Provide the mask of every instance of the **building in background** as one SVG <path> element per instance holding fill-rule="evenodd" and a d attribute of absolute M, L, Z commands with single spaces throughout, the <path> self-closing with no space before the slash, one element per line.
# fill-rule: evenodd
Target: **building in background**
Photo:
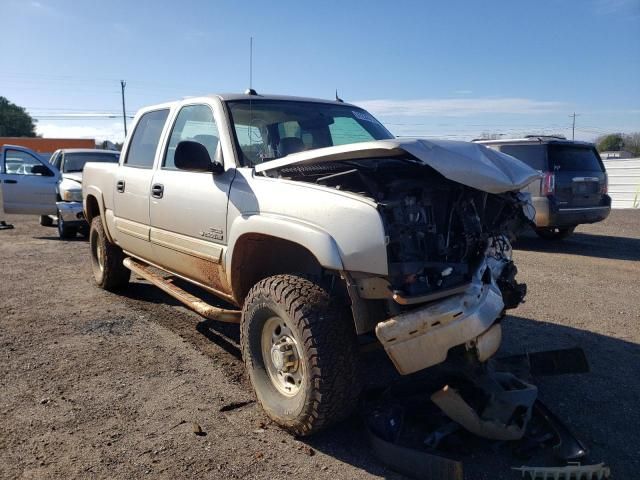
<path fill-rule="evenodd" d="M 55 150 L 62 148 L 79 148 L 92 149 L 96 148 L 95 139 L 50 138 L 30 137 L 0 137 L 0 147 L 3 145 L 16 145 L 28 148 L 36 152 L 45 159 L 48 159 Z"/>

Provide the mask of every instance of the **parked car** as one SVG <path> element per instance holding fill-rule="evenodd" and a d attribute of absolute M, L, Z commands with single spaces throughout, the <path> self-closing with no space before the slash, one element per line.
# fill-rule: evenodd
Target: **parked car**
<path fill-rule="evenodd" d="M 90 224 L 90 255 L 95 282 L 102 288 L 114 291 L 127 287 L 131 269 L 210 319 L 239 322 L 242 354 L 256 395 L 269 416 L 282 427 L 303 436 L 343 419 L 354 407 L 359 394 L 358 339 L 379 342 L 401 374 L 408 374 L 460 356 L 482 363 L 494 354 L 501 342 L 500 322 L 506 309 L 515 308 L 524 298 L 526 287 L 516 282 L 509 239 L 513 223 L 533 219 L 530 197 L 520 191 L 539 174 L 516 159 L 479 145 L 461 142 L 396 139 L 367 111 L 344 102 L 253 94 L 200 97 L 146 108 L 138 113 L 118 164 L 90 163 L 85 166 L 83 184 L 84 213 Z M 223 310 L 164 276 L 173 275 L 222 298 L 234 306 Z"/>
<path fill-rule="evenodd" d="M 86 162 L 117 163 L 120 155 L 118 151 L 94 149 L 59 149 L 49 158 L 49 163 L 57 168 L 61 175 L 61 179 L 57 190 L 56 215 L 41 215 L 40 220 L 41 225 L 50 226 L 56 220 L 60 238 L 73 238 L 78 232 L 87 235 L 89 227 L 84 218 L 82 203 L 82 173 Z"/>
<path fill-rule="evenodd" d="M 572 234 L 578 224 L 601 222 L 609 215 L 611 207 L 611 199 L 607 193 L 608 181 L 604 165 L 594 145 L 590 143 L 567 140 L 561 137 L 543 136 L 528 136 L 520 139 L 508 139 L 476 141 L 491 148 L 515 157 L 542 173 L 540 180 L 525 187 L 525 191 L 531 193 L 536 211 L 535 230 L 540 237 L 547 239 L 563 239 Z"/>
<path fill-rule="evenodd" d="M 56 167 L 47 163 L 35 152 L 27 148 L 11 145 L 3 145 L 0 149 L 0 179 L 5 213 L 13 214 L 56 214 L 56 190 L 61 177 L 60 173 Z"/>

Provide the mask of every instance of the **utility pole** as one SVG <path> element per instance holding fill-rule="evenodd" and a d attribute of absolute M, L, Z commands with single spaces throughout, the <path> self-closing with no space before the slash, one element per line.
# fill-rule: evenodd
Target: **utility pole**
<path fill-rule="evenodd" d="M 122 105 L 122 110 L 124 129 L 125 137 L 126 139 L 127 133 L 126 111 L 125 109 L 125 89 L 126 83 L 123 79 L 119 82 L 121 83 Z"/>
<path fill-rule="evenodd" d="M 575 112 L 571 115 L 568 116 L 573 118 L 572 129 L 572 141 L 575 140 L 575 126 L 576 116 L 580 116 L 581 115 L 577 114 Z"/>

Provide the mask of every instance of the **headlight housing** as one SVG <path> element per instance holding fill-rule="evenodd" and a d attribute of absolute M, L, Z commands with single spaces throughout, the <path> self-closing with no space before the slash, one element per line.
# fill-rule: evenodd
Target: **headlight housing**
<path fill-rule="evenodd" d="M 80 189 L 75 189 L 73 190 L 65 190 L 61 192 L 61 196 L 64 201 L 73 202 L 82 202 L 82 190 Z"/>

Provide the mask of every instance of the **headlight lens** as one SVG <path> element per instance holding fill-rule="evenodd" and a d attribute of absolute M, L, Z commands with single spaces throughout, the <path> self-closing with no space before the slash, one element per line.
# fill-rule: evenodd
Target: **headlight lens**
<path fill-rule="evenodd" d="M 62 192 L 61 196 L 64 201 L 75 202 L 81 202 L 82 200 L 82 190 L 66 190 Z"/>

